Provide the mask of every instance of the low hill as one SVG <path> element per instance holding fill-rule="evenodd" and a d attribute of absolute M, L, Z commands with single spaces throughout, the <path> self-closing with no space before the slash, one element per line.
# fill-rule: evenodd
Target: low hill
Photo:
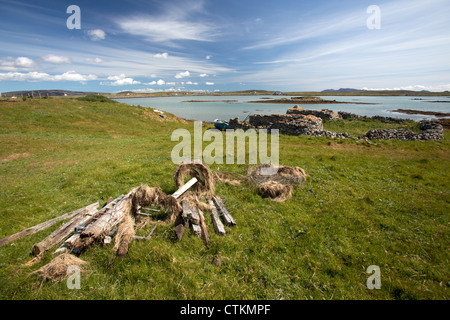
<path fill-rule="evenodd" d="M 100 94 L 96 92 L 69 91 L 71 90 L 23 90 L 21 91 L 13 91 L 1 93 L 3 97 L 36 97 L 34 98 L 43 97 L 47 97 L 68 96 L 76 96 L 92 94 Z"/>

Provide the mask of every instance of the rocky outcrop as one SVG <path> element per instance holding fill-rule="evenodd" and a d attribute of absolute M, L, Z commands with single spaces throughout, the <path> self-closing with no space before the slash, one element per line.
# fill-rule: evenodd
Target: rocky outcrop
<path fill-rule="evenodd" d="M 328 109 L 316 110 L 306 110 L 297 105 L 293 107 L 288 109 L 286 113 L 289 114 L 293 114 L 312 115 L 322 119 L 323 120 L 336 120 L 340 118 L 339 114 L 334 112 L 333 111 Z"/>

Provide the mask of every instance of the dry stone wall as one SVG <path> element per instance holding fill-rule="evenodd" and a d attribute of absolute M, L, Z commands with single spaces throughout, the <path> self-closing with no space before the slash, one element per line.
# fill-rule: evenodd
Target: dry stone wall
<path fill-rule="evenodd" d="M 251 128 L 260 129 L 278 129 L 280 133 L 290 135 L 297 135 L 320 136 L 334 138 L 353 138 L 350 134 L 343 132 L 332 132 L 323 129 L 323 124 L 322 120 L 353 119 L 365 119 L 370 118 L 379 120 L 385 122 L 393 122 L 400 123 L 407 120 L 396 118 L 375 116 L 375 117 L 360 116 L 352 113 L 344 112 L 335 113 L 329 109 L 315 110 L 304 110 L 297 105 L 289 109 L 286 114 L 274 114 L 268 115 L 258 114 L 250 115 L 248 122 L 240 122 L 238 118 L 230 119 L 228 129 L 242 129 L 247 130 Z M 417 133 L 413 131 L 404 129 L 372 129 L 363 136 L 358 138 L 373 140 L 388 140 L 392 139 L 403 140 L 442 140 L 444 137 L 444 130 L 441 124 L 435 120 L 423 120 L 419 122 L 419 126 L 422 132 Z"/>

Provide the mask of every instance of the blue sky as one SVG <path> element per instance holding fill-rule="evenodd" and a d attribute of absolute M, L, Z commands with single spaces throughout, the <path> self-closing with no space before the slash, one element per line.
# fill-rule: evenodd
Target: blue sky
<path fill-rule="evenodd" d="M 362 89 L 400 89 L 441 91 L 450 90 L 450 0 L 368 1 L 298 1 L 288 0 L 266 1 L 243 0 L 115 1 L 48 0 L 32 1 L 2 0 L 0 15 L 0 92 L 19 90 L 58 89 L 106 92 L 119 92 L 125 90 L 140 92 L 169 91 L 190 91 L 205 92 L 259 89 L 289 91 L 318 91 L 331 88 L 348 87 Z M 80 7 L 80 29 L 69 29 L 66 23 L 71 14 L 66 11 L 71 4 Z M 380 29 L 369 29 L 366 22 L 374 16 L 366 9 L 375 4 L 380 10 Z"/>

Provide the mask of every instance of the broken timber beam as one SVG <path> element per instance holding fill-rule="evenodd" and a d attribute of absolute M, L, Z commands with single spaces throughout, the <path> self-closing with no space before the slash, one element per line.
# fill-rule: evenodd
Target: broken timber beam
<path fill-rule="evenodd" d="M 111 200 L 111 196 L 108 200 L 107 204 L 99 210 L 95 212 L 87 214 L 75 227 L 74 230 L 75 233 L 67 239 L 65 241 L 53 254 L 55 255 L 61 253 L 65 252 L 73 248 L 75 243 L 79 240 L 81 232 L 85 230 L 86 226 L 95 221 L 102 215 L 110 211 L 112 207 L 116 205 L 119 200 L 123 199 L 124 195 L 122 195 L 115 199 Z"/>
<path fill-rule="evenodd" d="M 195 178 L 190 179 L 187 183 L 182 186 L 174 193 L 171 195 L 177 199 L 185 192 L 196 183 L 198 182 L 197 178 L 193 177 Z"/>
<path fill-rule="evenodd" d="M 75 227 L 81 220 L 90 215 L 96 212 L 99 205 L 99 201 L 81 209 L 84 209 L 69 221 L 65 223 L 59 228 L 53 232 L 43 240 L 33 246 L 32 251 L 35 256 L 36 256 L 48 250 L 55 245 L 61 242 L 66 238 L 73 232 Z"/>
<path fill-rule="evenodd" d="M 117 204 L 117 202 L 123 199 L 124 195 L 122 195 L 117 198 L 113 200 L 108 202 L 105 206 L 96 212 L 91 215 L 86 216 L 86 218 L 81 221 L 76 225 L 75 230 L 76 233 L 79 233 L 85 230 L 86 226 L 90 224 L 92 222 L 97 219 L 106 212 L 108 211 Z"/>
<path fill-rule="evenodd" d="M 97 220 L 87 225 L 79 234 L 79 238 L 75 240 L 71 249 L 74 253 L 78 254 L 84 250 L 94 242 L 101 240 L 110 233 L 112 229 L 124 219 L 125 215 L 130 214 L 130 210 L 133 210 L 132 206 L 133 206 L 132 200 L 137 188 L 135 188 L 116 202 L 116 204 L 103 214 L 99 216 Z M 109 204 L 110 205 L 116 201 L 114 201 Z"/>
<path fill-rule="evenodd" d="M 213 199 L 215 204 L 223 219 L 225 224 L 229 226 L 237 225 L 236 224 L 236 223 L 231 215 L 223 203 L 220 197 L 218 196 L 214 196 Z"/>
<path fill-rule="evenodd" d="M 28 235 L 36 233 L 49 227 L 62 220 L 70 219 L 84 211 L 86 207 L 67 213 L 49 220 L 42 223 L 26 229 L 4 238 L 0 240 L 0 247 L 9 243 L 12 241 L 22 238 Z"/>
<path fill-rule="evenodd" d="M 211 200 L 209 200 L 208 203 L 212 206 L 211 213 L 211 217 L 213 224 L 215 232 L 220 235 L 225 235 L 226 232 L 223 224 L 219 217 L 219 215 L 216 208 Z"/>

